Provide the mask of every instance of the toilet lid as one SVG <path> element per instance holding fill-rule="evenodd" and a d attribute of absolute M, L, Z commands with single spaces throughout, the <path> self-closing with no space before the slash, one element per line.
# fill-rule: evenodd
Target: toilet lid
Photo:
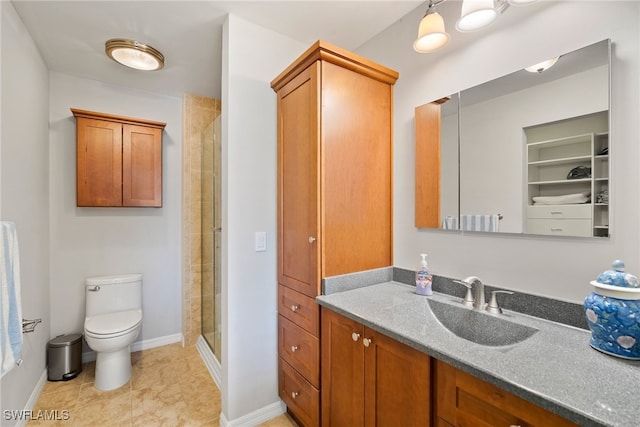
<path fill-rule="evenodd" d="M 131 310 L 98 315 L 85 319 L 85 330 L 94 334 L 112 334 L 125 331 L 135 327 L 142 321 L 142 314 L 141 310 Z"/>

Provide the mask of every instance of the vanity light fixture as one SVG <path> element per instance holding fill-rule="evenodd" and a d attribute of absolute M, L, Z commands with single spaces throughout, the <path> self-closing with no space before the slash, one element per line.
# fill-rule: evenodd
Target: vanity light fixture
<path fill-rule="evenodd" d="M 538 0 L 462 0 L 461 15 L 456 24 L 456 29 L 460 32 L 470 32 L 482 29 L 491 24 L 502 13 L 511 5 L 524 5 L 532 3 Z M 426 53 L 435 51 L 445 45 L 449 40 L 449 34 L 445 32 L 444 20 L 435 10 L 435 6 L 447 0 L 430 0 L 428 8 L 420 23 L 419 27 L 418 36 L 413 45 L 414 49 L 420 53 Z"/>
<path fill-rule="evenodd" d="M 478 30 L 487 26 L 493 22 L 498 17 L 498 11 L 494 6 L 494 0 L 463 0 L 460 19 L 456 23 L 456 29 L 461 32 L 470 32 Z"/>
<path fill-rule="evenodd" d="M 560 56 L 558 56 L 539 63 L 533 65 L 529 67 L 526 67 L 525 70 L 532 73 L 541 73 L 550 68 L 558 61 L 559 57 Z"/>
<path fill-rule="evenodd" d="M 431 52 L 446 45 L 449 39 L 449 34 L 445 32 L 444 21 L 442 17 L 435 9 L 435 4 L 439 3 L 431 0 L 429 6 L 425 15 L 422 19 L 419 26 L 418 36 L 413 45 L 415 51 L 422 53 Z"/>
<path fill-rule="evenodd" d="M 150 46 L 133 40 L 120 38 L 109 39 L 105 44 L 105 51 L 108 56 L 115 61 L 123 65 L 137 70 L 150 71 L 161 70 L 164 66 L 164 57 L 162 53 Z"/>

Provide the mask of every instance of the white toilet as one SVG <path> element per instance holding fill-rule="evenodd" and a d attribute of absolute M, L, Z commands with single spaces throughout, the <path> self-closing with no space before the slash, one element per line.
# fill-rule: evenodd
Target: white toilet
<path fill-rule="evenodd" d="M 104 391 L 116 389 L 127 383 L 131 375 L 131 366 L 130 345 L 137 337 L 140 331 L 142 323 L 142 274 L 125 274 L 117 275 L 86 278 L 86 315 L 84 325 L 84 333 L 86 341 L 90 348 L 96 352 L 95 387 Z"/>

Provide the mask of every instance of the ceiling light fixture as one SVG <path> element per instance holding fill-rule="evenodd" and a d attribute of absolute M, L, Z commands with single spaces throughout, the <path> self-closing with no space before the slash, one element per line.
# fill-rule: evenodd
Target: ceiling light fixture
<path fill-rule="evenodd" d="M 164 57 L 161 52 L 150 46 L 133 40 L 118 38 L 108 40 L 105 44 L 105 52 L 110 58 L 119 63 L 130 68 L 146 71 L 153 71 L 162 69 L 164 66 Z"/>
<path fill-rule="evenodd" d="M 558 61 L 559 57 L 560 56 L 558 56 L 539 63 L 533 65 L 529 67 L 526 67 L 525 70 L 532 73 L 541 73 L 550 68 Z"/>
<path fill-rule="evenodd" d="M 463 0 L 462 4 L 460 17 L 456 23 L 456 29 L 460 32 L 470 32 L 482 29 L 491 24 L 502 13 L 511 5 L 523 5 L 532 3 L 538 0 Z M 449 40 L 449 35 L 445 30 L 444 20 L 435 10 L 435 6 L 440 4 L 447 0 L 430 0 L 427 10 L 419 25 L 418 36 L 413 45 L 415 51 L 422 53 L 432 52 L 446 45 Z"/>

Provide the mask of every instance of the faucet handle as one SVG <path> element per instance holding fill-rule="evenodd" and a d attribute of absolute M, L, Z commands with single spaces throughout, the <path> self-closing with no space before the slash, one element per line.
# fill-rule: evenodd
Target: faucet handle
<path fill-rule="evenodd" d="M 463 305 L 467 306 L 472 307 L 474 302 L 474 298 L 472 292 L 472 286 L 471 284 L 464 281 L 457 280 L 453 280 L 453 282 L 464 285 L 467 289 L 465 296 L 462 302 Z"/>
<path fill-rule="evenodd" d="M 499 306 L 497 302 L 496 294 L 501 293 L 510 294 L 514 294 L 514 292 L 502 290 L 495 290 L 497 291 L 492 291 L 491 294 L 490 300 L 486 308 L 487 311 L 494 314 L 501 314 L 502 310 Z"/>

